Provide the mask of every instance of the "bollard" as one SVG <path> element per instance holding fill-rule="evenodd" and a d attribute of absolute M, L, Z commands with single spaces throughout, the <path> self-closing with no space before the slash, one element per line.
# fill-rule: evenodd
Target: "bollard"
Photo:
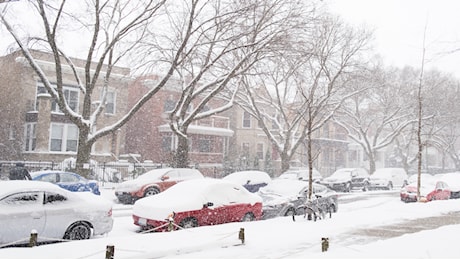
<path fill-rule="evenodd" d="M 113 259 L 114 257 L 114 249 L 115 251 L 114 245 L 107 245 L 106 250 L 106 255 L 105 259 Z"/>
<path fill-rule="evenodd" d="M 245 243 L 245 239 L 244 228 L 240 228 L 239 234 L 239 238 L 241 241 L 243 245 Z"/>
<path fill-rule="evenodd" d="M 29 243 L 29 247 L 33 247 L 38 245 L 37 244 L 38 235 L 37 231 L 33 229 L 31 232 L 30 237 Z"/>
<path fill-rule="evenodd" d="M 326 252 L 328 250 L 329 246 L 329 238 L 326 238 L 325 237 L 321 238 L 322 242 L 321 241 L 322 247 L 322 252 Z"/>

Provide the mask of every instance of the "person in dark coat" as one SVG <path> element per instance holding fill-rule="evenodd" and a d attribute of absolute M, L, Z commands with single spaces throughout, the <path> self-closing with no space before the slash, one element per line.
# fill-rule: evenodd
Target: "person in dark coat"
<path fill-rule="evenodd" d="M 12 169 L 10 170 L 9 177 L 10 180 L 31 180 L 32 178 L 29 172 L 25 167 L 24 163 L 16 163 L 16 166 Z"/>

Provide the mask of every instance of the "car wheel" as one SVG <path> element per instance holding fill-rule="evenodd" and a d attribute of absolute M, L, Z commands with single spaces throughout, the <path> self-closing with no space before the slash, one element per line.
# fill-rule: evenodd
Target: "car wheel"
<path fill-rule="evenodd" d="M 198 222 L 195 218 L 191 217 L 190 217 L 188 218 L 187 218 L 181 221 L 180 226 L 185 229 L 187 228 L 191 228 L 198 227 Z"/>
<path fill-rule="evenodd" d="M 369 183 L 367 182 L 365 182 L 362 190 L 364 191 L 364 192 L 369 190 Z"/>
<path fill-rule="evenodd" d="M 389 190 L 392 190 L 393 188 L 393 186 L 391 182 L 389 182 L 387 186 L 388 191 Z"/>
<path fill-rule="evenodd" d="M 294 213 L 296 213 L 294 208 L 289 208 L 285 213 L 284 217 L 285 216 L 292 216 L 296 214 Z"/>
<path fill-rule="evenodd" d="M 345 187 L 345 192 L 351 192 L 351 183 L 347 183 Z"/>
<path fill-rule="evenodd" d="M 243 222 L 247 222 L 254 221 L 255 219 L 255 217 L 253 213 L 249 212 L 247 213 L 243 216 L 243 217 L 241 221 Z"/>
<path fill-rule="evenodd" d="M 154 195 L 160 193 L 159 189 L 155 188 L 151 188 L 153 187 L 149 188 L 144 192 L 144 197 L 146 197 Z"/>
<path fill-rule="evenodd" d="M 73 240 L 78 240 L 89 239 L 91 236 L 91 229 L 89 225 L 89 224 L 82 222 L 78 222 L 73 224 L 69 227 L 65 233 L 64 238 L 64 239 Z"/>

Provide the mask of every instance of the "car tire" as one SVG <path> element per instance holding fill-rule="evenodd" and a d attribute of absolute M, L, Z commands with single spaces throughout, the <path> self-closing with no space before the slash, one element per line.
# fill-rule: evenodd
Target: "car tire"
<path fill-rule="evenodd" d="M 80 240 L 89 239 L 91 236 L 91 229 L 90 225 L 84 222 L 76 222 L 69 227 L 65 233 L 64 238 L 64 239 L 73 240 Z"/>
<path fill-rule="evenodd" d="M 369 183 L 367 182 L 365 182 L 363 186 L 363 187 L 362 191 L 365 192 L 369 190 Z"/>
<path fill-rule="evenodd" d="M 351 183 L 346 183 L 345 188 L 345 192 L 351 192 Z"/>
<path fill-rule="evenodd" d="M 180 226 L 185 229 L 190 228 L 198 227 L 198 222 L 196 218 L 192 217 L 189 217 L 181 221 L 179 226 Z"/>
<path fill-rule="evenodd" d="M 160 191 L 158 188 L 150 187 L 151 188 L 147 188 L 144 193 L 144 197 L 147 197 L 155 195 L 161 192 Z"/>
<path fill-rule="evenodd" d="M 253 213 L 251 212 L 247 212 L 249 213 L 246 213 L 243 217 L 241 221 L 243 222 L 247 222 L 254 221 L 255 219 L 255 217 Z"/>
<path fill-rule="evenodd" d="M 387 186 L 387 190 L 392 190 L 393 188 L 392 182 L 389 182 Z"/>
<path fill-rule="evenodd" d="M 289 209 L 285 212 L 284 216 L 292 216 L 296 214 L 296 212 L 294 208 L 287 208 Z"/>

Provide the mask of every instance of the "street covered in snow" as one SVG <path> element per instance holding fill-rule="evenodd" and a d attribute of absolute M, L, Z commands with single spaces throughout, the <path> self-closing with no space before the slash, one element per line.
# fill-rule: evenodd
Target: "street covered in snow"
<path fill-rule="evenodd" d="M 114 258 L 459 258 L 460 252 L 457 243 L 460 230 L 460 200 L 435 201 L 426 203 L 404 203 L 400 201 L 398 190 L 386 191 L 353 192 L 348 194 L 339 194 L 339 211 L 325 220 L 309 221 L 298 215 L 294 221 L 290 216 L 252 222 L 243 222 L 194 228 L 170 232 L 154 233 L 139 233 L 131 218 L 131 205 L 121 205 L 116 202 L 112 189 L 102 188 L 102 196 L 114 201 L 114 229 L 106 236 L 95 237 L 89 240 L 66 242 L 29 248 L 0 248 L 0 258 L 32 258 L 36 259 L 51 258 L 105 258 L 107 245 L 115 247 Z M 328 251 L 322 252 L 322 238 L 329 238 Z M 241 239 L 240 232 L 244 228 L 244 244 Z"/>

